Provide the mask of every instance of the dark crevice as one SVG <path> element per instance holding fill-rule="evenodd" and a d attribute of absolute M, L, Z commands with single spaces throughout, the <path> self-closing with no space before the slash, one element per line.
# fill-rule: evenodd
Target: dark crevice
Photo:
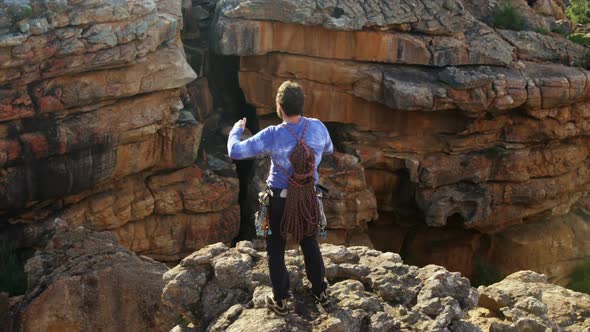
<path fill-rule="evenodd" d="M 252 134 L 256 134 L 260 130 L 259 121 L 255 107 L 247 103 L 245 96 L 239 84 L 238 76 L 240 60 L 239 56 L 222 56 L 210 54 L 210 69 L 208 77 L 213 99 L 213 108 L 222 112 L 221 117 L 221 122 L 228 124 L 232 124 L 244 117 L 247 119 L 246 127 Z M 254 175 L 256 160 L 252 159 L 250 160 L 234 160 L 239 181 L 239 193 L 238 197 L 240 208 L 240 231 L 238 237 L 232 241 L 232 245 L 241 240 L 252 240 L 255 235 L 253 220 L 253 216 L 254 212 L 248 203 L 248 197 L 249 187 Z"/>
<path fill-rule="evenodd" d="M 333 17 L 337 19 L 341 17 L 345 12 L 342 8 L 338 7 L 335 7 L 331 15 Z"/>

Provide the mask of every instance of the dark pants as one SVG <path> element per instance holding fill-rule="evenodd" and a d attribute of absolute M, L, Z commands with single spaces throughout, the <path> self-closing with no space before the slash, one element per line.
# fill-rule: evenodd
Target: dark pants
<path fill-rule="evenodd" d="M 269 269 L 273 292 L 275 299 L 284 299 L 289 297 L 289 275 L 285 265 L 285 261 L 284 256 L 286 241 L 281 235 L 280 227 L 286 199 L 279 197 L 279 191 L 275 191 L 270 203 L 270 226 L 272 234 L 268 235 L 266 239 Z M 314 236 L 306 237 L 300 241 L 300 245 L 303 252 L 306 272 L 308 280 L 312 283 L 312 292 L 317 295 L 328 286 L 324 280 L 325 271 L 324 264 L 315 234 Z"/>

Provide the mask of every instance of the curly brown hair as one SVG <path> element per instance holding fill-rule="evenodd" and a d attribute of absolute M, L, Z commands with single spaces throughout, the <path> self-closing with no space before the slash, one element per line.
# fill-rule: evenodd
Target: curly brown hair
<path fill-rule="evenodd" d="M 285 115 L 290 116 L 303 115 L 303 111 L 305 96 L 303 89 L 301 85 L 295 82 L 291 81 L 284 81 L 278 89 L 276 97 L 276 101 L 284 111 Z M 277 113 L 280 118 L 282 118 L 281 114 L 279 109 L 277 107 Z"/>

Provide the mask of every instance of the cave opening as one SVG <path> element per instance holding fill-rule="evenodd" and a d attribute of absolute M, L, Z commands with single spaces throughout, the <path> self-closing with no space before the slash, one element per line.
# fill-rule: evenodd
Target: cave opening
<path fill-rule="evenodd" d="M 448 217 L 447 216 L 446 224 L 445 228 L 450 229 L 463 229 L 463 224 L 465 223 L 465 219 L 462 214 L 461 214 L 457 212 L 455 213 L 454 213 Z"/>

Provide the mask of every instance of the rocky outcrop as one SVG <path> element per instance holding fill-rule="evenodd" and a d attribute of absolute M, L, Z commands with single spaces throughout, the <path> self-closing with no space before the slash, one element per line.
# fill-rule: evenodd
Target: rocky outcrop
<path fill-rule="evenodd" d="M 233 177 L 222 177 L 209 170 L 193 166 L 168 173 L 149 176 L 145 179 L 141 176 L 135 176 L 108 187 L 79 201 L 74 205 L 60 212 L 60 216 L 71 224 L 84 226 L 99 230 L 112 230 L 120 243 L 133 251 L 161 260 L 170 260 L 181 259 L 189 253 L 207 244 L 221 240 L 227 241 L 237 234 L 238 229 L 239 211 L 236 204 L 238 191 L 237 179 Z"/>
<path fill-rule="evenodd" d="M 566 19 L 565 8 L 566 1 L 554 0 L 536 0 L 532 1 L 520 0 L 513 0 L 509 3 L 524 17 L 527 27 L 532 30 L 539 29 L 551 30 L 560 21 Z M 485 22 L 491 22 L 495 6 L 503 2 L 497 1 L 463 0 L 462 2 L 467 10 L 476 17 Z"/>
<path fill-rule="evenodd" d="M 583 112 L 590 94 L 585 89 L 588 73 L 579 69 L 525 63 L 525 69 L 492 68 L 430 70 L 394 67 L 386 70 L 380 65 L 335 62 L 281 54 L 274 54 L 256 58 L 242 57 L 241 82 L 246 94 L 263 115 L 271 110 L 274 102 L 271 94 L 284 79 L 300 79 L 308 92 L 307 106 L 313 116 L 329 121 L 357 124 L 360 131 L 354 134 L 341 125 L 334 134 L 347 151 L 359 156 L 366 169 L 383 169 L 393 173 L 405 170 L 417 187 L 416 200 L 426 215 L 426 222 L 431 225 L 444 225 L 448 217 L 455 213 L 461 214 L 467 226 L 483 230 L 500 229 L 510 223 L 559 205 L 570 205 L 586 188 L 587 180 L 583 177 L 586 159 Z M 550 123 L 559 126 L 559 113 L 563 114 L 563 134 L 555 134 L 543 130 Z M 534 197 L 528 194 L 513 194 L 536 186 L 544 196 Z M 518 107 L 524 108 L 526 116 L 510 110 Z M 569 184 L 552 190 L 554 183 Z M 562 142 L 558 144 L 551 142 L 557 135 Z M 495 114 L 491 119 L 484 119 L 485 114 Z M 561 162 L 561 158 L 569 159 L 567 166 Z M 566 126 L 573 129 L 568 135 Z M 577 184 L 568 177 L 576 177 Z M 570 86 L 570 82 L 580 82 Z"/>
<path fill-rule="evenodd" d="M 479 287 L 479 307 L 469 313 L 469 321 L 481 327 L 485 330 L 496 331 L 588 331 L 590 324 L 590 295 L 576 292 L 548 283 L 545 276 L 531 271 L 520 271 L 509 276 L 500 282 L 486 287 Z"/>
<path fill-rule="evenodd" d="M 426 29 L 421 24 L 428 25 L 429 16 L 423 13 L 419 22 L 376 1 L 369 8 L 388 15 L 367 15 L 371 17 L 387 17 L 388 25 L 380 31 L 361 29 L 380 25 L 382 21 L 359 20 L 363 25 L 354 27 L 353 13 L 364 13 L 352 5 L 330 8 L 342 14 L 335 18 L 312 3 L 297 8 L 299 15 L 289 15 L 268 2 L 243 2 L 221 1 L 217 27 L 221 37 L 218 43 L 220 53 L 241 55 L 240 82 L 248 101 L 256 107 L 259 115 L 270 114 L 274 106 L 273 90 L 285 79 L 299 80 L 307 91 L 306 108 L 310 114 L 325 121 L 356 124 L 360 132 L 352 133 L 340 126 L 335 134 L 346 151 L 357 155 L 367 170 L 377 169 L 395 173 L 404 170 L 416 187 L 415 199 L 430 226 L 443 226 L 453 214 L 460 214 L 466 227 L 486 232 L 495 231 L 530 216 L 549 210 L 564 211 L 587 189 L 584 114 L 590 93 L 587 89 L 590 72 L 566 66 L 531 62 L 544 60 L 572 64 L 579 63 L 588 53 L 585 48 L 553 35 L 539 35 L 543 42 L 520 42 L 528 32 L 493 31 L 476 19 L 458 3 L 444 7 L 450 11 L 439 11 L 440 15 L 453 15 L 444 25 Z M 361 33 L 411 38 L 418 32 L 433 39 L 456 37 L 461 28 L 467 30 L 463 40 L 470 43 L 483 42 L 483 36 L 468 34 L 469 26 L 497 39 L 491 48 L 496 51 L 516 45 L 516 56 L 523 61 L 514 62 L 511 56 L 499 63 L 477 60 L 464 62 L 438 57 L 442 63 L 431 60 L 416 62 L 422 57 L 412 53 L 408 60 L 367 59 L 357 57 L 349 50 L 326 46 L 319 36 L 334 33 L 354 34 Z M 306 38 L 305 49 L 295 50 L 297 39 L 285 38 L 280 31 L 288 31 L 294 35 L 301 29 L 315 30 L 313 39 L 324 47 L 314 47 Z M 380 42 L 387 54 L 402 54 L 411 47 L 402 45 L 397 52 L 387 47 L 394 44 Z M 324 50 L 340 50 L 349 56 L 313 53 Z M 387 65 L 374 62 L 430 65 L 426 67 Z M 551 45 L 554 49 L 530 49 L 529 45 Z M 436 67 L 460 64 L 478 65 L 469 67 Z M 357 51 L 374 50 L 355 43 Z M 281 23 L 266 21 L 262 17 L 272 17 Z M 250 25 L 266 25 L 270 27 L 253 29 Z M 411 12 L 417 16 L 422 12 L 414 7 Z M 471 48 L 483 52 L 493 52 L 483 48 Z M 436 49 L 424 53 L 434 57 Z M 487 58 L 495 58 L 494 53 L 485 53 Z M 286 0 L 280 8 L 290 8 Z M 562 127 L 547 132 L 549 126 Z M 436 6 L 435 2 L 426 2 L 426 6 Z M 240 42 L 249 49 L 239 49 Z M 274 33 L 281 42 L 274 42 Z M 455 49 L 451 55 L 462 54 Z"/>
<path fill-rule="evenodd" d="M 214 50 L 219 54 L 240 56 L 239 81 L 247 102 L 254 106 L 262 127 L 276 123 L 274 92 L 285 79 L 297 80 L 306 90 L 305 113 L 327 123 L 338 151 L 356 156 L 364 169 L 367 188 L 373 189 L 382 221 L 390 215 L 407 223 L 449 228 L 443 236 L 449 240 L 445 243 L 436 242 L 436 231 L 406 232 L 407 237 L 395 235 L 396 247 L 412 254 L 427 252 L 439 262 L 446 262 L 470 275 L 478 258 L 500 262 L 504 254 L 500 248 L 517 237 L 533 239 L 525 233 L 538 222 L 538 229 L 552 229 L 563 234 L 569 226 L 583 235 L 585 223 L 560 220 L 589 189 L 587 111 L 590 100 L 590 72 L 585 68 L 590 50 L 555 33 L 541 33 L 554 28 L 565 17 L 562 1 L 511 1 L 526 21 L 525 31 L 495 29 L 490 22 L 498 1 L 399 1 L 394 3 L 386 1 L 250 1 L 224 0 L 219 2 L 214 23 Z M 552 280 L 566 281 L 567 260 L 576 261 L 589 254 L 584 244 L 577 241 L 559 263 L 545 254 L 534 267 L 546 272 Z M 555 262 L 553 270 L 541 266 L 540 260 Z M 448 254 L 439 255 L 430 247 L 434 243 Z M 506 262 L 505 274 L 517 267 Z M 534 246 L 549 240 L 542 236 Z M 540 255 L 550 249 L 536 248 Z M 548 217 L 561 222 L 546 223 Z"/>
<path fill-rule="evenodd" d="M 293 249 L 287 252 L 286 262 L 290 273 L 293 295 L 294 312 L 284 317 L 269 315 L 264 307 L 264 296 L 271 290 L 265 253 L 254 250 L 250 242 L 241 242 L 234 248 L 230 249 L 221 244 L 208 246 L 190 255 L 163 277 L 167 284 L 163 292 L 163 301 L 195 326 L 195 330 L 226 331 L 240 331 L 251 330 L 254 326 L 268 330 L 282 330 L 286 328 L 309 331 L 335 330 L 340 331 L 443 330 L 460 326 L 473 326 L 462 319 L 467 311 L 475 306 L 478 297 L 475 289 L 471 287 L 468 280 L 441 267 L 432 265 L 421 268 L 405 265 L 397 254 L 385 253 L 363 247 L 346 247 L 323 244 L 321 248 L 326 264 L 326 273 L 335 305 L 324 310 L 312 304 L 307 281 L 304 277 L 303 257 Z"/>
<path fill-rule="evenodd" d="M 230 0 L 220 2 L 216 28 L 217 52 L 224 54 L 257 55 L 275 51 L 326 58 L 393 63 L 403 63 L 440 66 L 475 64 L 508 64 L 511 60 L 512 46 L 493 33 L 491 29 L 472 18 L 459 1 L 447 1 L 444 5 L 433 1 L 419 2 L 403 1 L 394 4 L 383 1 L 371 1 L 367 3 L 348 1 L 338 4 L 330 2 L 306 1 L 301 3 L 288 0 L 282 1 L 245 2 Z M 487 48 L 483 50 L 478 47 L 484 41 L 500 46 L 495 49 Z M 314 34 L 312 39 L 301 38 Z M 382 45 L 377 49 L 370 45 Z"/>
<path fill-rule="evenodd" d="M 586 331 L 589 323 L 590 296 L 565 289 L 549 283 L 544 275 L 529 271 L 516 272 L 498 283 L 475 290 L 466 279 L 439 266 L 429 265 L 422 268 L 405 265 L 397 254 L 382 252 L 359 246 L 349 248 L 325 244 L 321 247 L 333 302 L 330 306 L 321 308 L 314 304 L 309 293 L 309 282 L 304 278 L 303 257 L 295 250 L 287 250 L 286 259 L 292 287 L 292 296 L 289 301 L 291 312 L 283 317 L 269 313 L 265 307 L 264 298 L 271 291 L 265 253 L 254 250 L 250 242 L 241 242 L 234 248 L 230 249 L 221 244 L 210 245 L 192 254 L 163 276 L 167 284 L 163 292 L 163 300 L 170 308 L 190 322 L 190 326 L 177 326 L 174 331 L 246 331 L 251 329 L 322 331 L 326 330 L 351 331 Z"/>
<path fill-rule="evenodd" d="M 187 62 L 180 38 L 182 19 L 180 1 L 149 0 L 123 1 L 100 0 L 90 3 L 60 4 L 24 1 L 0 4 L 0 10 L 11 18 L 0 22 L 0 184 L 0 223 L 44 227 L 44 221 L 61 216 L 70 223 L 96 230 L 112 230 L 124 246 L 162 260 L 176 260 L 208 243 L 231 240 L 237 233 L 239 218 L 237 202 L 237 182 L 231 164 L 224 164 L 225 171 L 214 173 L 204 160 L 197 166 L 203 129 L 203 123 L 212 106 L 207 85 L 201 80 L 192 85 L 189 93 L 180 89 L 198 77 Z"/>
<path fill-rule="evenodd" d="M 13 330 L 31 331 L 64 330 L 81 331 L 99 330 L 110 331 L 160 331 L 169 329 L 173 324 L 175 316 L 162 305 L 160 299 L 163 286 L 162 276 L 169 269 L 164 265 L 144 256 L 139 256 L 119 246 L 113 236 L 108 233 L 97 233 L 81 228 L 68 228 L 64 221 L 57 219 L 58 224 L 54 235 L 49 238 L 44 249 L 37 252 L 25 265 L 28 278 L 28 291 L 11 310 Z"/>

